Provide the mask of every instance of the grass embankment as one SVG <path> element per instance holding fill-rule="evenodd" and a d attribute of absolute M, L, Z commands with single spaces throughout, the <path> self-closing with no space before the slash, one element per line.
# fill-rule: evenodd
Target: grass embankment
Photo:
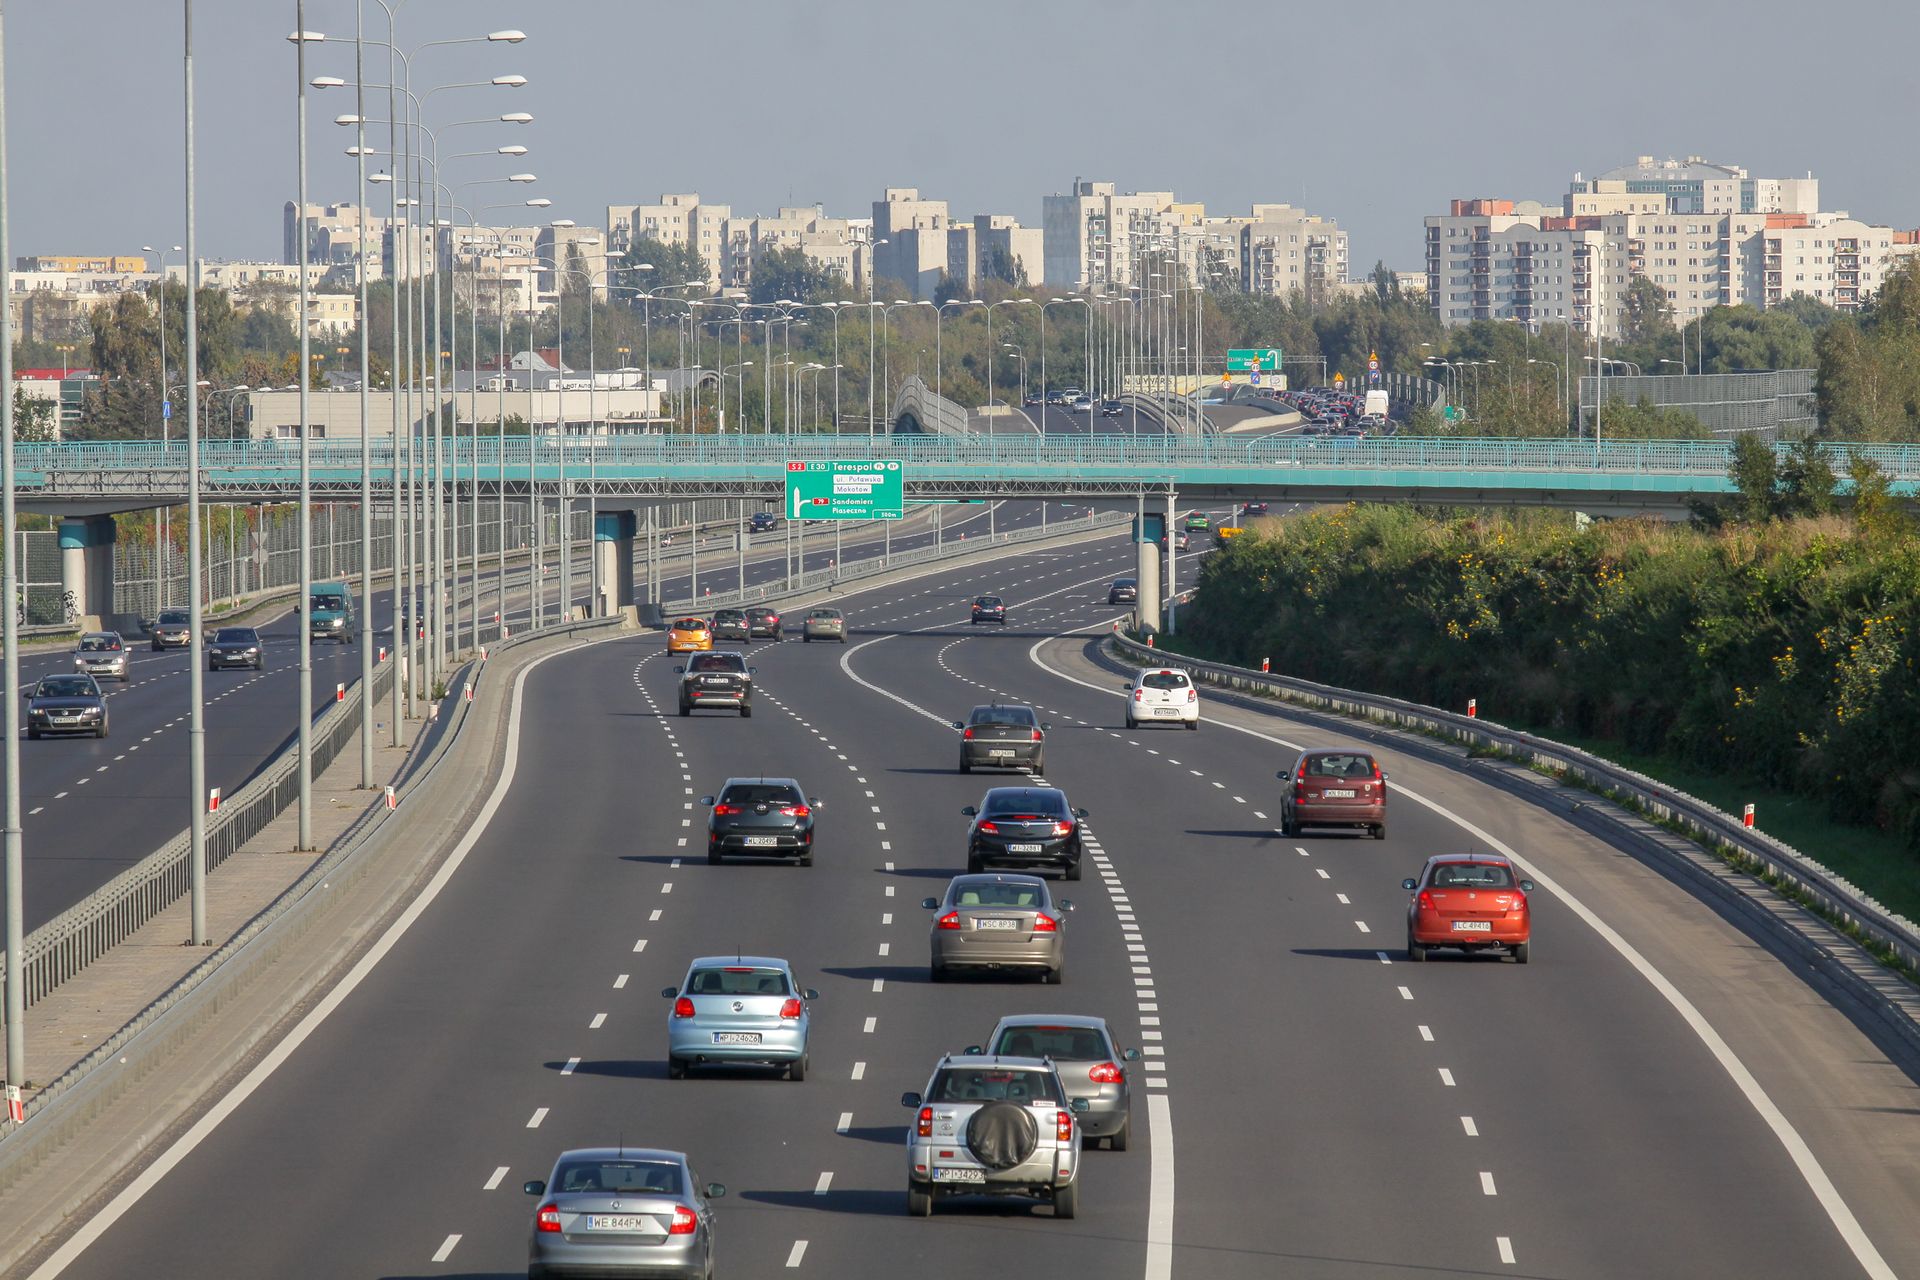
<path fill-rule="evenodd" d="M 1206 561 L 1175 649 L 1256 668 L 1263 656 L 1288 675 L 1458 709 L 1475 697 L 1482 715 L 1589 751 L 1733 811 L 1754 802 L 1759 826 L 1858 884 L 1893 910 L 1920 919 L 1920 547 L 1913 539 L 1865 533 L 1842 519 L 1811 519 L 1708 532 L 1660 523 L 1608 522 L 1577 530 L 1569 516 L 1546 513 L 1434 517 L 1406 507 L 1352 507 L 1266 522 Z"/>

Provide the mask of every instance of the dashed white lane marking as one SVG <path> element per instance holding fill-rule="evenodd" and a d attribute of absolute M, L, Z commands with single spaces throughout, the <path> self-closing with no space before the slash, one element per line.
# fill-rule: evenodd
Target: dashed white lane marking
<path fill-rule="evenodd" d="M 31 816 L 42 812 L 44 806 L 37 806 L 29 811 L 29 816 Z"/>
<path fill-rule="evenodd" d="M 1497 1237 L 1496 1242 L 1500 1259 L 1503 1264 L 1511 1265 L 1515 1263 L 1514 1253 L 1509 1237 Z"/>
<path fill-rule="evenodd" d="M 1422 1024 L 1418 1026 L 1418 1031 L 1423 1041 L 1431 1043 L 1435 1038 L 1431 1029 L 1428 1025 Z"/>
<path fill-rule="evenodd" d="M 1356 928 L 1364 934 L 1371 932 L 1369 926 L 1363 921 L 1355 921 Z"/>
<path fill-rule="evenodd" d="M 872 1034 L 876 1030 L 877 1022 L 877 1017 L 873 1016 L 869 1016 L 865 1018 L 863 1033 Z"/>
<path fill-rule="evenodd" d="M 1399 985 L 1398 990 L 1403 1000 L 1410 1001 L 1414 999 L 1413 995 L 1408 987 Z"/>
<path fill-rule="evenodd" d="M 851 1074 L 851 1079 L 855 1081 L 863 1080 L 867 1064 L 863 1061 L 858 1061 L 854 1063 Z"/>
<path fill-rule="evenodd" d="M 1461 1116 L 1460 1119 L 1466 1136 L 1473 1137 L 1478 1137 L 1479 1133 L 1476 1122 L 1472 1116 Z"/>
<path fill-rule="evenodd" d="M 807 1249 L 808 1241 L 804 1239 L 799 1239 L 793 1244 L 785 1265 L 790 1269 L 799 1267 Z"/>
<path fill-rule="evenodd" d="M 643 952 L 647 944 L 647 940 L 643 938 L 636 941 L 632 949 L 636 953 Z"/>
<path fill-rule="evenodd" d="M 663 914 L 662 909 L 657 908 L 651 910 L 649 917 L 649 922 L 656 922 L 660 920 Z"/>
<path fill-rule="evenodd" d="M 607 1017 L 607 1013 L 601 1012 L 595 1014 L 589 1025 L 590 1029 L 599 1029 L 604 1025 Z"/>
<path fill-rule="evenodd" d="M 1480 1171 L 1479 1178 L 1483 1194 L 1487 1196 L 1497 1196 L 1493 1174 L 1489 1171 Z"/>
<path fill-rule="evenodd" d="M 435 1263 L 441 1263 L 448 1260 L 457 1245 L 462 1238 L 461 1233 L 449 1234 L 430 1260 Z"/>
<path fill-rule="evenodd" d="M 878 945 L 878 955 L 884 957 L 890 954 L 890 943 L 883 942 Z"/>
<path fill-rule="evenodd" d="M 875 993 L 881 993 L 884 988 L 884 979 L 880 978 L 874 978 L 872 990 Z"/>
<path fill-rule="evenodd" d="M 1330 874 L 1325 868 L 1315 868 L 1316 874 L 1323 879 L 1330 879 Z M 1341 900 L 1345 900 L 1343 895 Z"/>
<path fill-rule="evenodd" d="M 547 1107 L 540 1107 L 533 1112 L 525 1127 L 529 1129 L 538 1129 L 550 1111 Z"/>
<path fill-rule="evenodd" d="M 660 891 L 663 894 L 670 894 L 673 889 L 673 882 L 668 881 L 662 884 Z"/>
<path fill-rule="evenodd" d="M 570 1076 L 574 1074 L 581 1060 L 577 1055 L 569 1058 L 563 1067 L 560 1073 L 563 1076 Z"/>
<path fill-rule="evenodd" d="M 831 1184 L 833 1176 L 832 1171 L 823 1171 L 818 1177 L 814 1191 L 815 1196 L 823 1196 L 827 1194 Z"/>
<path fill-rule="evenodd" d="M 1384 965 L 1391 965 L 1393 962 L 1389 954 L 1384 951 L 1375 951 L 1380 963 Z"/>
<path fill-rule="evenodd" d="M 1455 1082 L 1454 1077 L 1450 1069 L 1442 1067 L 1438 1069 L 1438 1072 L 1443 1084 L 1447 1087 L 1455 1087 Z"/>
<path fill-rule="evenodd" d="M 483 1186 L 483 1190 L 490 1191 L 497 1189 L 509 1171 L 509 1166 L 501 1166 L 496 1168 L 491 1176 Z"/>
<path fill-rule="evenodd" d="M 836 1132 L 842 1134 L 847 1133 L 850 1129 L 853 1116 L 852 1112 L 844 1112 L 840 1114 L 836 1127 Z"/>
<path fill-rule="evenodd" d="M 613 985 L 615 989 L 622 989 L 627 985 L 629 978 L 628 974 L 622 973 L 617 976 Z"/>
<path fill-rule="evenodd" d="M 1336 896 L 1339 902 L 1343 905 L 1351 905 L 1348 896 L 1343 893 L 1337 893 Z"/>

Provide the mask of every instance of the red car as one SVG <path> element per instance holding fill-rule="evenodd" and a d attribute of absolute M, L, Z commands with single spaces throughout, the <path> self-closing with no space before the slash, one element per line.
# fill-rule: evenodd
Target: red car
<path fill-rule="evenodd" d="M 1275 775 L 1288 786 L 1281 799 L 1281 833 L 1297 837 L 1304 827 L 1354 827 L 1369 831 L 1376 839 L 1386 839 L 1387 778 L 1375 757 L 1365 750 L 1348 747 L 1310 748 L 1301 752 L 1291 768 Z"/>
<path fill-rule="evenodd" d="M 1527 895 L 1535 889 L 1532 881 L 1519 878 L 1510 861 L 1500 855 L 1437 855 L 1428 859 L 1419 877 L 1402 880 L 1402 887 L 1413 894 L 1408 907 L 1407 951 L 1410 962 L 1424 962 L 1433 947 L 1453 947 L 1469 952 L 1503 948 L 1517 964 L 1527 964 L 1530 956 L 1530 909 Z"/>

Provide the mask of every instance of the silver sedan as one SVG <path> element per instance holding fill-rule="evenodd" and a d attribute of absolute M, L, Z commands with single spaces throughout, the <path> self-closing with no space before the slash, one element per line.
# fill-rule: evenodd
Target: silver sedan
<path fill-rule="evenodd" d="M 1002 1017 L 984 1045 L 968 1049 L 968 1053 L 1044 1058 L 1052 1060 L 1071 1098 L 1086 1100 L 1089 1108 L 1078 1116 L 1083 1138 L 1092 1143 L 1104 1138 L 1113 1151 L 1126 1151 L 1130 1135 L 1130 1089 L 1126 1064 L 1140 1059 L 1139 1049 L 1121 1050 L 1104 1019 L 1080 1015 L 1024 1014 Z"/>
<path fill-rule="evenodd" d="M 804 1081 L 808 1067 L 809 1003 L 819 997 L 815 990 L 798 988 L 786 960 L 760 956 L 719 956 L 694 959 L 681 985 L 662 989 L 662 996 L 674 1002 L 668 1021 L 668 1070 L 670 1078 L 683 1079 L 692 1066 L 728 1063 L 767 1065 L 782 1069 L 791 1081 Z"/>
<path fill-rule="evenodd" d="M 111 632 L 82 634 L 73 655 L 74 671 L 94 676 L 95 680 L 114 679 L 124 682 L 129 680 L 128 647 L 119 634 Z"/>
<path fill-rule="evenodd" d="M 525 1182 L 523 1191 L 540 1199 L 528 1241 L 528 1280 L 567 1275 L 606 1277 L 671 1277 L 677 1280 L 710 1280 L 714 1272 L 714 1216 L 709 1202 L 726 1195 L 723 1184 L 701 1184 L 686 1155 L 668 1150 L 624 1146 L 578 1149 L 561 1153 L 548 1179 Z"/>
<path fill-rule="evenodd" d="M 809 611 L 804 617 L 802 630 L 803 640 L 809 642 L 816 639 L 846 642 L 846 622 L 842 612 L 835 608 L 818 608 Z"/>
<path fill-rule="evenodd" d="M 1063 978 L 1065 913 L 1073 909 L 1070 900 L 1052 901 L 1046 881 L 1034 876 L 998 873 L 955 876 L 942 899 L 926 898 L 921 906 L 936 913 L 930 932 L 930 972 L 933 982 L 945 981 L 952 970 L 980 968 L 1037 971 L 1043 982 L 1058 983 Z"/>

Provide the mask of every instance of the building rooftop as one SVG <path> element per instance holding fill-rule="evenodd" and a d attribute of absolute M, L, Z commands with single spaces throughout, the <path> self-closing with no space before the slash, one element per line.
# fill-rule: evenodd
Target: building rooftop
<path fill-rule="evenodd" d="M 1595 180 L 1650 181 L 1692 181 L 1748 177 L 1744 169 L 1707 162 L 1698 156 L 1689 156 L 1683 162 L 1669 158 L 1661 162 L 1643 154 L 1633 164 L 1621 166 L 1595 175 Z"/>

